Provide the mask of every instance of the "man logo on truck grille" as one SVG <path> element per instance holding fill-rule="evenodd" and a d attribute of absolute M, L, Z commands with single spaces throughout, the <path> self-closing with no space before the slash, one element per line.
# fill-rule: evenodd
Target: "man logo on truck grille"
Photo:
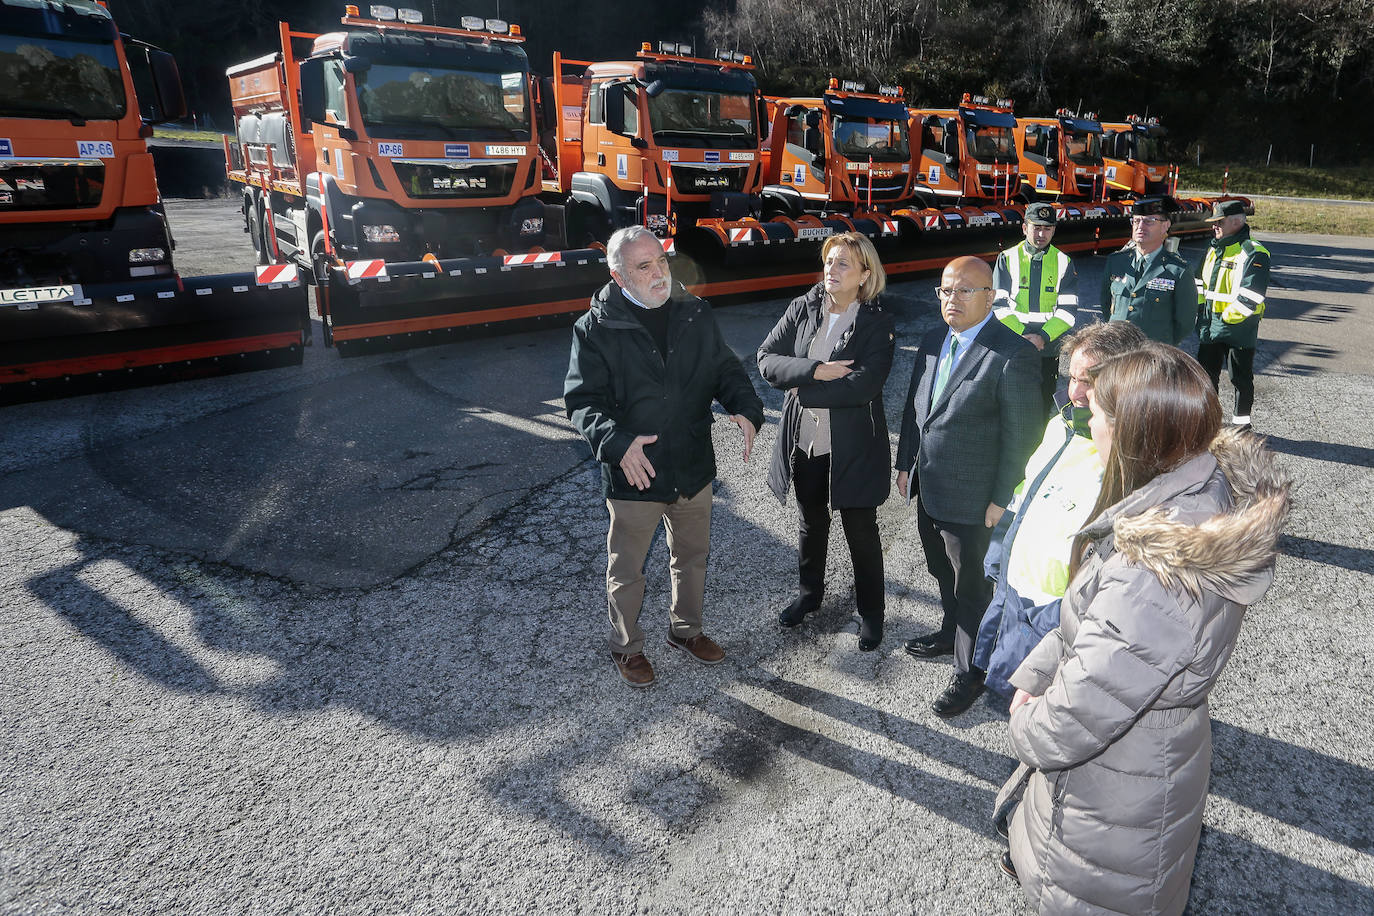
<path fill-rule="evenodd" d="M 697 189 L 716 189 L 723 188 L 728 189 L 731 183 L 729 176 L 720 174 L 706 174 L 693 176 L 692 180 L 693 186 Z"/>
<path fill-rule="evenodd" d="M 488 186 L 486 177 L 468 176 L 455 176 L 451 177 L 433 177 L 433 189 L 438 190 L 486 190 Z"/>

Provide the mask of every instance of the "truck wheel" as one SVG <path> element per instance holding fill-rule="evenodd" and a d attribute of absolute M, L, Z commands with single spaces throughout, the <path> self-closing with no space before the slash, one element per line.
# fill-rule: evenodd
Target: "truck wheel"
<path fill-rule="evenodd" d="M 251 202 L 245 201 L 248 211 L 247 220 L 250 239 L 255 251 L 256 264 L 261 265 L 266 265 L 270 263 L 270 258 L 264 242 L 264 235 L 261 215 L 257 206 Z"/>
<path fill-rule="evenodd" d="M 328 269 L 331 261 L 326 252 L 325 233 L 321 228 L 312 236 L 311 247 L 311 258 L 312 272 L 317 286 L 327 285 L 328 281 Z"/>
<path fill-rule="evenodd" d="M 263 213 L 259 210 L 259 233 L 258 237 L 260 247 L 259 264 L 269 264 L 274 262 L 273 253 L 273 248 L 269 224 Z"/>

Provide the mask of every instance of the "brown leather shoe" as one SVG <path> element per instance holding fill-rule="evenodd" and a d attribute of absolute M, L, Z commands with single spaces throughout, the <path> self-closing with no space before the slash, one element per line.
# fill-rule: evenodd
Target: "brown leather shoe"
<path fill-rule="evenodd" d="M 628 654 L 611 651 L 611 656 L 622 679 L 632 687 L 639 688 L 647 687 L 653 684 L 655 680 L 655 672 L 644 653 Z"/>
<path fill-rule="evenodd" d="M 702 632 L 691 638 L 680 638 L 669 632 L 667 639 L 668 645 L 689 653 L 694 659 L 703 664 L 713 665 L 722 662 L 726 656 L 723 648 Z"/>

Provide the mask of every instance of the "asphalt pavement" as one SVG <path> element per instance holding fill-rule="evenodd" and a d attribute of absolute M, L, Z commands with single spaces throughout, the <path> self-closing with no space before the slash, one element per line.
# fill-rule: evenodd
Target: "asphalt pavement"
<path fill-rule="evenodd" d="M 1029 910 L 995 863 L 1001 846 L 988 821 L 994 793 L 1012 769 L 1004 706 L 988 698 L 950 723 L 928 710 L 950 667 L 906 657 L 900 642 L 938 624 L 938 601 L 907 506 L 894 497 L 879 511 L 888 575 L 888 637 L 877 653 L 858 653 L 847 553 L 837 532 L 823 610 L 796 631 L 780 632 L 774 620 L 795 589 L 795 507 L 778 505 L 764 481 L 782 398 L 759 381 L 751 354 L 786 303 L 775 300 L 716 311 L 764 396 L 769 420 L 745 464 L 738 431 L 720 417 L 713 431 L 719 465 L 706 627 L 730 652 L 725 664 L 705 669 L 661 644 L 667 616 L 666 549 L 655 544 L 643 620 L 660 683 L 642 692 L 621 685 L 605 653 L 605 513 L 596 465 L 561 413 L 570 332 L 553 329 L 345 360 L 316 343 L 302 366 L 0 409 L 0 913 L 1021 913 Z M 1273 590 L 1249 614 L 1235 654 L 1212 699 L 1216 759 L 1190 905 L 1191 914 L 1374 913 L 1370 695 L 1374 695 L 1374 426 L 1367 406 L 1374 401 L 1374 240 L 1309 236 L 1267 236 L 1276 266 L 1259 354 L 1255 422 L 1299 484 Z M 170 207 L 183 272 L 243 269 L 252 261 L 241 233 L 195 251 L 190 221 L 234 231 L 232 202 L 199 201 Z M 894 432 L 918 340 L 936 319 L 932 278 L 897 284 L 885 299 L 899 318 L 898 358 L 885 394 Z M 1093 303 L 1102 259 L 1082 259 L 1085 302 Z"/>

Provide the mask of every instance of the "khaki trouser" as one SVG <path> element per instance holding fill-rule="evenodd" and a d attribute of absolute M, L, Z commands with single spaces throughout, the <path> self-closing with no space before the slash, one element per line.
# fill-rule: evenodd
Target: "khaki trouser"
<path fill-rule="evenodd" d="M 712 488 L 709 484 L 692 497 L 681 497 L 673 503 L 607 499 L 609 514 L 607 584 L 608 609 L 612 632 L 608 642 L 612 651 L 628 654 L 642 653 L 645 637 L 638 623 L 645 590 L 644 563 L 659 521 L 663 519 L 669 549 L 672 592 L 669 630 L 678 638 L 692 638 L 702 631 L 702 615 L 707 561 L 709 552 Z"/>

